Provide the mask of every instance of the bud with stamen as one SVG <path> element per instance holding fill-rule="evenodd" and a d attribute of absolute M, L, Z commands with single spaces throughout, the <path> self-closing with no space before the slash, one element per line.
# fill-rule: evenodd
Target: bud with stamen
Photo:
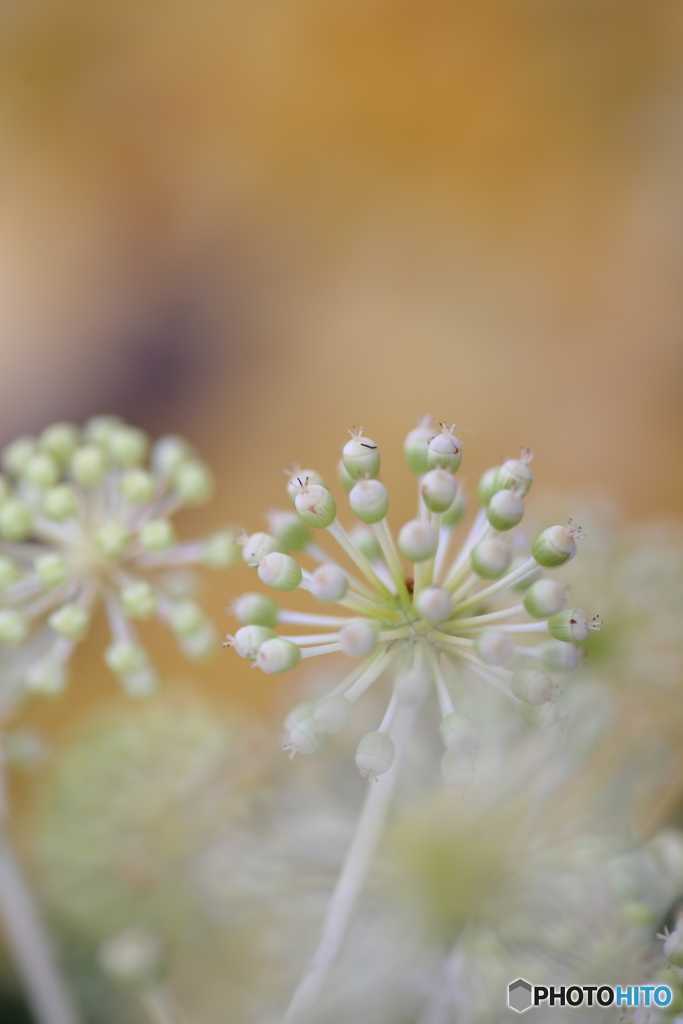
<path fill-rule="evenodd" d="M 545 530 L 536 538 L 532 547 L 532 555 L 541 566 L 548 568 L 558 567 L 573 557 L 576 552 L 576 546 L 575 539 L 581 535 L 580 528 L 570 526 L 566 528 L 557 524 Z"/>
<path fill-rule="evenodd" d="M 328 528 L 336 519 L 336 504 L 332 495 L 326 488 L 318 484 L 309 482 L 305 482 L 295 497 L 295 508 L 305 523 L 316 529 Z"/>
<path fill-rule="evenodd" d="M 288 482 L 286 486 L 287 493 L 293 503 L 295 503 L 296 495 L 302 491 L 307 482 L 310 486 L 317 485 L 327 489 L 327 486 L 323 477 L 317 471 L 310 469 L 301 469 L 298 463 L 292 463 L 285 471 L 289 478 Z"/>
<path fill-rule="evenodd" d="M 428 446 L 428 464 L 430 468 L 442 468 L 454 474 L 459 468 L 462 458 L 462 444 L 454 434 L 455 424 L 447 427 L 445 422 L 441 422 L 441 432 L 431 439 Z"/>
<path fill-rule="evenodd" d="M 224 646 L 233 646 L 237 654 L 241 657 L 250 660 L 254 660 L 261 645 L 268 640 L 275 638 L 277 634 L 272 629 L 257 625 L 249 625 L 239 628 L 233 637 L 228 634 L 229 643 Z"/>
<path fill-rule="evenodd" d="M 374 441 L 363 436 L 363 427 L 349 431 L 352 439 L 345 444 L 342 454 L 343 463 L 349 475 L 355 480 L 372 478 L 378 476 L 380 465 L 380 457 L 378 448 Z"/>
<path fill-rule="evenodd" d="M 586 612 L 580 609 L 569 609 L 552 616 L 548 620 L 548 628 L 550 633 L 555 639 L 566 642 L 580 642 L 586 639 L 590 630 L 598 631 L 603 627 L 599 617 L 589 618 Z"/>
<path fill-rule="evenodd" d="M 277 540 L 269 534 L 262 532 L 257 532 L 243 539 L 242 548 L 242 556 L 244 561 L 251 567 L 257 567 L 263 557 L 271 553 L 281 551 L 281 546 Z"/>
<path fill-rule="evenodd" d="M 498 470 L 494 481 L 495 491 L 510 488 L 516 491 L 523 498 L 529 490 L 533 481 L 533 472 L 530 463 L 534 456 L 533 450 L 522 447 L 519 459 L 506 460 Z"/>
<path fill-rule="evenodd" d="M 368 732 L 362 737 L 358 745 L 355 759 L 361 775 L 373 779 L 389 770 L 395 758 L 395 746 L 389 735 L 380 731 Z"/>
<path fill-rule="evenodd" d="M 352 709 L 352 704 L 347 698 L 341 695 L 335 695 L 326 698 L 316 705 L 313 715 L 316 724 L 321 731 L 331 734 L 339 731 L 347 725 L 351 717 Z"/>
<path fill-rule="evenodd" d="M 287 746 L 294 751 L 306 755 L 312 755 L 321 749 L 329 739 L 329 734 L 322 731 L 317 726 L 312 714 L 301 718 L 292 726 Z"/>

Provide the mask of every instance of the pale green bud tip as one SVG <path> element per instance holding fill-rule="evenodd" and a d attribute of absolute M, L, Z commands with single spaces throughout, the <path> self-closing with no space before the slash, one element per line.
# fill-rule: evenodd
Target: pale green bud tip
<path fill-rule="evenodd" d="M 277 539 L 263 532 L 258 532 L 248 536 L 244 536 L 238 540 L 242 546 L 242 556 L 244 561 L 252 567 L 257 567 L 263 557 L 270 553 L 280 551 L 281 547 Z"/>
<path fill-rule="evenodd" d="M 285 745 L 285 749 L 290 749 L 293 753 L 297 752 L 306 755 L 312 755 L 322 748 L 329 739 L 329 734 L 322 731 L 317 726 L 312 714 L 308 714 L 299 718 L 292 726 L 289 736 L 289 741 Z"/>
<path fill-rule="evenodd" d="M 5 644 L 13 646 L 22 642 L 28 634 L 30 625 L 29 620 L 21 613 L 13 609 L 0 609 L 0 641 Z"/>
<path fill-rule="evenodd" d="M 529 726 L 543 730 L 551 728 L 558 723 L 559 716 L 559 709 L 557 704 L 552 701 L 539 705 L 523 701 L 519 706 L 522 720 Z"/>
<path fill-rule="evenodd" d="M 281 637 L 275 637 L 264 642 L 260 647 L 256 656 L 256 665 L 264 672 L 268 674 L 276 674 L 285 672 L 297 666 L 301 658 L 301 650 L 298 645 Z"/>
<path fill-rule="evenodd" d="M 510 546 L 502 537 L 488 537 L 475 546 L 471 554 L 471 562 L 474 572 L 485 579 L 496 579 L 500 577 L 508 570 L 512 557 L 512 551 Z"/>
<path fill-rule="evenodd" d="M 187 635 L 197 630 L 205 621 L 205 616 L 200 606 L 194 601 L 188 598 L 173 603 L 166 613 L 166 620 L 170 629 L 179 636 Z"/>
<path fill-rule="evenodd" d="M 458 471 L 462 458 L 462 444 L 454 434 L 456 423 L 447 428 L 446 422 L 440 422 L 441 432 L 430 439 L 428 447 L 428 465 L 432 468 L 442 468 L 452 473 Z"/>
<path fill-rule="evenodd" d="M 18 438 L 5 447 L 2 454 L 2 466 L 9 473 L 15 476 L 20 476 L 25 465 L 36 450 L 36 440 L 32 437 L 27 435 Z"/>
<path fill-rule="evenodd" d="M 279 611 L 278 605 L 270 598 L 259 593 L 245 593 L 235 600 L 232 610 L 239 621 L 246 625 L 257 625 L 269 627 L 273 627 L 277 622 Z"/>
<path fill-rule="evenodd" d="M 519 459 L 506 461 L 497 471 L 494 481 L 494 490 L 510 488 L 522 496 L 526 495 L 530 488 L 533 481 L 533 473 L 530 463 L 534 456 L 533 450 L 522 447 Z"/>
<path fill-rule="evenodd" d="M 75 480 L 83 486 L 88 487 L 95 486 L 100 483 L 107 471 L 107 457 L 105 451 L 98 444 L 90 443 L 76 449 L 71 459 L 71 471 Z"/>
<path fill-rule="evenodd" d="M 251 660 L 255 659 L 260 647 L 265 641 L 276 637 L 277 635 L 272 629 L 258 625 L 248 625 L 240 628 L 233 637 L 227 633 L 225 646 L 233 646 L 236 652 L 240 657 Z"/>
<path fill-rule="evenodd" d="M 354 428 L 348 432 L 352 438 L 344 446 L 342 454 L 343 464 L 349 475 L 353 480 L 368 479 L 378 476 L 380 464 L 380 457 L 378 448 L 374 441 L 363 436 L 363 427 Z"/>
<path fill-rule="evenodd" d="M 122 467 L 129 468 L 139 465 L 146 456 L 149 444 L 149 440 L 146 434 L 138 428 L 123 424 L 115 427 L 107 432 L 102 442 L 114 464 Z"/>
<path fill-rule="evenodd" d="M 306 483 L 310 485 L 317 485 L 327 489 L 325 481 L 317 471 L 309 469 L 301 469 L 299 462 L 292 462 L 284 471 L 289 478 L 286 488 L 290 500 L 294 503 L 297 495 L 302 490 Z"/>
<path fill-rule="evenodd" d="M 494 529 L 502 532 L 511 529 L 521 521 L 524 513 L 524 502 L 521 496 L 509 488 L 495 493 L 490 500 L 487 511 L 487 517 L 490 524 Z"/>
<path fill-rule="evenodd" d="M 46 490 L 54 486 L 59 480 L 60 472 L 58 464 L 48 453 L 38 452 L 29 457 L 24 464 L 21 471 L 21 477 L 28 485 L 40 490 Z"/>
<path fill-rule="evenodd" d="M 589 631 L 599 631 L 602 627 L 602 623 L 598 615 L 589 620 L 587 613 L 580 609 L 569 609 L 552 616 L 548 620 L 548 628 L 550 633 L 555 639 L 566 642 L 581 642 L 587 638 Z"/>
<path fill-rule="evenodd" d="M 336 695 L 325 698 L 316 706 L 313 714 L 317 726 L 321 731 L 329 734 L 338 732 L 348 724 L 352 711 L 352 704 L 347 698 L 341 695 Z"/>
<path fill-rule="evenodd" d="M 57 461 L 64 464 L 68 462 L 79 443 L 80 433 L 77 427 L 70 423 L 57 423 L 46 428 L 40 435 L 40 447 Z"/>
<path fill-rule="evenodd" d="M 158 518 L 149 520 L 142 524 L 138 533 L 138 542 L 143 549 L 150 551 L 162 551 L 167 549 L 175 543 L 176 539 L 174 527 L 171 521 L 166 518 Z"/>
<path fill-rule="evenodd" d="M 338 635 L 342 650 L 348 655 L 354 657 L 361 657 L 371 653 L 374 649 L 378 640 L 378 632 L 374 625 L 364 619 L 355 619 L 350 621 L 341 628 Z"/>
<path fill-rule="evenodd" d="M 289 591 L 297 588 L 302 581 L 302 571 L 300 565 L 290 556 L 280 552 L 272 552 L 261 559 L 258 566 L 258 576 L 264 584 L 280 591 Z"/>
<path fill-rule="evenodd" d="M 483 473 L 479 481 L 477 492 L 477 499 L 480 505 L 484 507 L 488 506 L 491 499 L 496 490 L 495 481 L 500 467 L 496 466 L 488 469 Z"/>
<path fill-rule="evenodd" d="M 476 771 L 472 757 L 465 753 L 456 755 L 447 749 L 441 760 L 441 771 L 445 784 L 450 788 L 463 790 L 471 787 L 475 779 Z"/>
<path fill-rule="evenodd" d="M 549 640 L 540 645 L 539 652 L 542 665 L 550 672 L 569 672 L 575 669 L 579 662 L 581 655 L 581 651 L 569 643 L 556 640 Z"/>
<path fill-rule="evenodd" d="M 571 520 L 567 528 L 559 525 L 548 528 L 537 537 L 532 547 L 532 555 L 541 566 L 548 568 L 560 566 L 574 556 L 576 552 L 576 539 L 581 538 L 581 528 L 572 526 Z"/>
<path fill-rule="evenodd" d="M 238 561 L 241 553 L 239 544 L 237 542 L 237 530 L 226 529 L 216 533 L 205 541 L 202 554 L 202 561 L 210 567 L 218 569 L 230 567 Z"/>
<path fill-rule="evenodd" d="M 450 593 L 439 586 L 429 586 L 420 591 L 415 601 L 415 606 L 420 616 L 430 623 L 438 623 L 449 617 L 451 613 L 452 601 Z"/>
<path fill-rule="evenodd" d="M 107 666 L 116 676 L 122 676 L 134 673 L 146 667 L 148 663 L 148 658 L 146 652 L 140 645 L 128 640 L 121 640 L 111 644 L 105 651 L 104 659 Z"/>
<path fill-rule="evenodd" d="M 46 589 L 51 589 L 58 586 L 65 581 L 69 574 L 67 565 L 63 557 L 55 553 L 49 552 L 40 556 L 35 560 L 34 565 L 38 578 L 42 586 Z"/>
<path fill-rule="evenodd" d="M 156 484 L 150 473 L 140 468 L 128 469 L 123 475 L 120 484 L 121 491 L 128 502 L 132 504 L 150 503 L 156 495 Z"/>
<path fill-rule="evenodd" d="M 471 720 L 455 712 L 445 716 L 440 725 L 440 733 L 446 749 L 454 755 L 476 755 L 478 751 L 478 732 L 475 725 Z"/>
<path fill-rule="evenodd" d="M 91 418 L 86 422 L 83 433 L 87 441 L 95 443 L 99 445 L 105 445 L 109 437 L 114 430 L 124 425 L 123 421 L 119 416 L 113 415 L 99 415 Z"/>
<path fill-rule="evenodd" d="M 362 777 L 375 778 L 389 770 L 395 758 L 395 746 L 389 735 L 383 732 L 377 731 L 368 733 L 362 737 L 358 745 L 355 760 Z"/>
<path fill-rule="evenodd" d="M 532 617 L 541 619 L 558 613 L 563 609 L 566 602 L 566 587 L 560 582 L 548 579 L 541 579 L 532 584 L 526 593 L 523 601 L 525 609 Z"/>
<path fill-rule="evenodd" d="M 432 557 L 436 551 L 438 543 L 438 535 L 436 529 L 429 523 L 424 520 L 411 520 L 402 527 L 398 536 L 398 547 L 405 557 L 414 562 L 422 561 Z"/>
<path fill-rule="evenodd" d="M 162 973 L 163 965 L 163 952 L 161 944 L 157 938 L 142 927 L 134 926 L 102 944 L 98 953 L 98 959 L 101 970 L 112 980 L 123 987 L 144 989 L 154 984 Z"/>
<path fill-rule="evenodd" d="M 0 535 L 10 541 L 20 541 L 25 539 L 30 535 L 32 528 L 32 514 L 30 508 L 20 500 L 12 498 L 0 505 Z"/>
<path fill-rule="evenodd" d="M 81 640 L 85 635 L 89 622 L 88 612 L 82 607 L 74 603 L 70 603 L 63 606 L 51 614 L 48 620 L 49 626 L 59 635 L 65 638 L 76 641 Z"/>
<path fill-rule="evenodd" d="M 198 460 L 191 460 L 180 464 L 173 475 L 173 484 L 175 492 L 181 502 L 191 505 L 199 505 L 210 499 L 213 493 L 214 486 L 212 473 L 206 464 Z"/>
<path fill-rule="evenodd" d="M 48 656 L 32 664 L 27 669 L 23 679 L 28 690 L 46 695 L 54 696 L 63 692 L 67 682 L 67 673 L 63 661 Z"/>
<path fill-rule="evenodd" d="M 395 683 L 395 690 L 397 698 L 402 705 L 410 707 L 420 707 L 428 697 L 431 689 L 431 680 L 426 672 L 417 668 L 413 668 L 399 674 Z"/>
<path fill-rule="evenodd" d="M 554 695 L 555 688 L 550 676 L 538 669 L 519 669 L 513 674 L 510 684 L 511 692 L 521 700 L 533 705 L 542 705 L 548 703 Z"/>
<path fill-rule="evenodd" d="M 157 601 L 152 587 L 146 580 L 137 580 L 123 587 L 120 593 L 120 599 L 124 610 L 127 616 L 137 619 L 147 619 L 156 611 Z"/>
<path fill-rule="evenodd" d="M 327 489 L 318 484 L 302 481 L 301 489 L 295 495 L 295 506 L 297 511 L 306 524 L 316 529 L 329 527 L 336 520 L 336 505 L 333 497 Z"/>
<path fill-rule="evenodd" d="M 349 500 L 352 511 L 362 522 L 369 524 L 380 522 L 386 515 L 388 509 L 389 499 L 387 488 L 377 479 L 362 479 L 357 482 L 349 493 Z"/>
<path fill-rule="evenodd" d="M 436 513 L 446 512 L 451 506 L 456 498 L 458 489 L 457 482 L 451 473 L 441 468 L 436 468 L 425 474 L 420 485 L 420 490 L 424 503 L 429 510 Z"/>
<path fill-rule="evenodd" d="M 177 469 L 185 462 L 191 459 L 193 455 L 193 450 L 189 443 L 181 437 L 173 435 L 167 435 L 157 440 L 153 447 L 151 461 L 154 473 L 166 480 L 172 478 Z"/>
<path fill-rule="evenodd" d="M 308 700 L 301 703 L 292 708 L 286 718 L 283 727 L 284 733 L 288 736 L 294 726 L 300 722 L 307 718 L 312 718 L 316 706 L 316 702 L 312 700 Z"/>
<path fill-rule="evenodd" d="M 355 482 L 355 480 L 349 473 L 344 464 L 343 458 L 339 460 L 337 467 L 337 477 L 338 481 L 345 491 L 349 492 L 352 488 Z"/>
<path fill-rule="evenodd" d="M 496 630 L 487 630 L 480 634 L 475 643 L 475 649 L 481 660 L 490 665 L 502 665 L 509 659 L 513 652 L 513 645 L 507 634 Z"/>
<path fill-rule="evenodd" d="M 431 425 L 432 417 L 428 415 L 418 420 L 418 426 L 408 433 L 404 443 L 404 454 L 411 470 L 420 476 L 429 470 L 428 451 L 428 446 L 435 433 Z"/>
<path fill-rule="evenodd" d="M 310 584 L 310 591 L 314 597 L 321 601 L 327 601 L 334 602 L 342 600 L 346 594 L 348 586 L 348 579 L 340 568 L 333 564 L 325 563 L 316 568 L 312 574 Z"/>
<path fill-rule="evenodd" d="M 43 499 L 43 512 L 47 517 L 56 521 L 63 521 L 76 516 L 79 511 L 79 504 L 77 494 L 69 484 L 60 484 L 47 490 Z"/>
<path fill-rule="evenodd" d="M 350 536 L 355 546 L 368 561 L 373 562 L 382 558 L 382 551 L 376 534 L 370 525 L 362 523 L 355 523 L 350 531 Z"/>
<path fill-rule="evenodd" d="M 296 512 L 275 510 L 269 513 L 268 518 L 269 531 L 279 542 L 284 550 L 298 552 L 305 550 L 311 542 L 311 535 L 309 529 Z"/>
<path fill-rule="evenodd" d="M 125 527 L 119 522 L 114 520 L 104 524 L 95 534 L 95 542 L 100 553 L 104 558 L 111 559 L 116 559 L 121 557 L 125 552 L 128 540 L 128 533 Z"/>

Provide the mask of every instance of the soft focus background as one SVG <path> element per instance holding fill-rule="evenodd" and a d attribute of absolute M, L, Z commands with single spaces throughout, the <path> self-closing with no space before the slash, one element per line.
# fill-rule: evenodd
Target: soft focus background
<path fill-rule="evenodd" d="M 122 0 L 114 5 L 72 0 L 4 0 L 0 22 L 0 444 L 62 418 L 79 422 L 97 412 L 116 412 L 153 433 L 183 432 L 213 466 L 220 486 L 211 506 L 184 516 L 188 537 L 225 521 L 257 529 L 268 506 L 284 503 L 282 468 L 294 458 L 332 478 L 348 426 L 362 423 L 383 449 L 383 472 L 398 517 L 410 515 L 413 487 L 403 467 L 399 444 L 419 413 L 458 422 L 465 449 L 464 475 L 472 488 L 480 471 L 527 444 L 536 451 L 536 494 L 599 494 L 605 514 L 593 533 L 609 542 L 617 523 L 679 516 L 682 504 L 683 268 L 683 7 L 675 0 L 273 0 Z M 192 670 L 192 683 L 215 700 L 256 712 L 271 724 L 295 696 L 291 679 L 266 678 L 221 654 L 209 666 Z M 101 636 L 78 652 L 74 684 L 58 702 L 32 700 L 23 717 L 59 744 L 88 707 L 116 698 L 116 685 L 100 665 Z M 219 621 L 221 607 L 254 580 L 240 569 L 207 578 L 203 602 Z M 176 654 L 151 642 L 159 666 L 178 674 Z"/>

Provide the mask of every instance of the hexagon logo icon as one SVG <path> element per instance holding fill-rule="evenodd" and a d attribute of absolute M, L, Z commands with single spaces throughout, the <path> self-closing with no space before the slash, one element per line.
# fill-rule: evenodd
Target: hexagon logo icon
<path fill-rule="evenodd" d="M 530 1008 L 532 1004 L 532 985 L 525 980 L 520 978 L 508 985 L 508 1006 L 515 1011 L 520 1013 L 524 1012 Z"/>

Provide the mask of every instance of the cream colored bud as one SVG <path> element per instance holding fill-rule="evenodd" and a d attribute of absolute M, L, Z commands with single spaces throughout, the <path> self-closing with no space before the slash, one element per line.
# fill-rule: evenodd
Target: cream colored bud
<path fill-rule="evenodd" d="M 254 660 L 261 645 L 267 640 L 275 638 L 277 634 L 271 629 L 263 626 L 253 625 L 240 627 L 232 639 L 232 645 L 239 656 L 246 659 Z"/>
<path fill-rule="evenodd" d="M 46 452 L 59 463 L 64 464 L 68 463 L 80 440 L 80 432 L 75 425 L 68 423 L 58 423 L 45 428 L 41 434 L 39 441 L 41 449 Z"/>
<path fill-rule="evenodd" d="M 87 611 L 82 607 L 74 603 L 68 603 L 58 609 L 49 616 L 48 623 L 51 629 L 59 635 L 70 640 L 79 641 L 85 636 L 89 623 L 89 617 Z"/>
<path fill-rule="evenodd" d="M 451 593 L 438 586 L 429 586 L 420 591 L 414 602 L 418 614 L 428 622 L 435 624 L 441 622 L 450 616 L 452 605 Z"/>
<path fill-rule="evenodd" d="M 156 482 L 150 473 L 140 467 L 127 470 L 122 475 L 120 483 L 121 492 L 129 503 L 135 504 L 150 503 L 156 496 Z"/>
<path fill-rule="evenodd" d="M 589 620 L 587 613 L 580 609 L 568 609 L 548 618 L 548 628 L 550 633 L 555 639 L 566 642 L 581 642 L 587 638 L 589 631 L 593 630 L 600 631 L 602 624 L 597 617 Z"/>
<path fill-rule="evenodd" d="M 494 493 L 489 503 L 487 511 L 487 517 L 490 524 L 495 529 L 502 532 L 510 529 L 520 522 L 524 513 L 524 502 L 520 495 L 508 489 Z"/>
<path fill-rule="evenodd" d="M 312 755 L 321 749 L 329 739 L 329 735 L 318 728 L 312 714 L 301 718 L 292 726 L 289 738 L 289 746 L 292 750 L 305 755 Z"/>
<path fill-rule="evenodd" d="M 2 466 L 6 471 L 14 476 L 20 476 L 24 466 L 36 450 L 37 445 L 35 438 L 25 435 L 18 438 L 5 447 L 2 453 Z"/>
<path fill-rule="evenodd" d="M 49 518 L 59 522 L 75 517 L 79 511 L 79 504 L 77 495 L 73 487 L 68 484 L 60 484 L 47 490 L 43 498 L 42 511 Z"/>
<path fill-rule="evenodd" d="M 144 431 L 132 426 L 124 424 L 113 428 L 107 433 L 102 442 L 114 465 L 125 468 L 130 468 L 140 465 L 145 459 L 149 445 L 149 440 Z"/>
<path fill-rule="evenodd" d="M 262 558 L 273 552 L 277 552 L 281 550 L 281 546 L 277 540 L 269 534 L 262 532 L 258 532 L 249 536 L 244 542 L 242 548 L 242 556 L 245 562 L 252 567 L 257 567 Z"/>
<path fill-rule="evenodd" d="M 321 731 L 329 734 L 338 732 L 346 726 L 351 718 L 352 704 L 347 698 L 341 695 L 335 695 L 326 698 L 316 705 L 313 716 L 317 726 Z"/>
<path fill-rule="evenodd" d="M 521 700 L 534 705 L 542 705 L 551 700 L 556 689 L 550 677 L 544 672 L 535 668 L 529 669 L 521 669 L 514 672 L 510 684 L 510 688 L 513 694 Z"/>
<path fill-rule="evenodd" d="M 310 469 L 300 469 L 297 463 L 293 463 L 287 471 L 289 478 L 286 489 L 291 501 L 295 504 L 296 496 L 308 485 L 312 486 L 316 485 L 327 489 L 327 485 L 320 473 Z"/>
<path fill-rule="evenodd" d="M 523 448 L 519 459 L 511 459 L 506 461 L 498 469 L 494 483 L 496 491 L 509 488 L 514 490 L 523 497 L 527 494 L 533 481 L 533 472 L 530 463 L 534 455 L 531 449 Z"/>
<path fill-rule="evenodd" d="M 487 507 L 492 497 L 496 492 L 496 478 L 500 467 L 496 466 L 488 469 L 483 473 L 479 481 L 477 491 L 477 499 L 479 504 L 484 507 Z"/>
<path fill-rule="evenodd" d="M 389 499 L 386 487 L 377 479 L 362 479 L 357 482 L 349 493 L 349 503 L 354 514 L 363 522 L 369 524 L 380 522 L 386 515 L 388 509 Z"/>
<path fill-rule="evenodd" d="M 351 431 L 351 439 L 345 444 L 342 454 L 343 463 L 349 475 L 355 480 L 374 478 L 378 476 L 380 465 L 380 457 L 378 448 L 374 441 L 363 436 L 363 427 L 358 430 Z"/>
<path fill-rule="evenodd" d="M 99 484 L 106 474 L 108 467 L 108 462 L 106 454 L 102 447 L 92 442 L 78 447 L 74 452 L 71 458 L 71 472 L 76 482 L 85 487 L 93 487 Z"/>
<path fill-rule="evenodd" d="M 121 676 L 136 672 L 145 667 L 148 662 L 147 654 L 141 646 L 129 640 L 120 640 L 112 643 L 105 651 L 104 658 L 107 667 L 116 675 Z"/>
<path fill-rule="evenodd" d="M 26 539 L 32 531 L 32 516 L 31 509 L 23 502 L 14 498 L 10 498 L 0 506 L 0 535 L 5 539 L 11 541 L 20 541 Z"/>
<path fill-rule="evenodd" d="M 286 510 L 272 512 L 268 517 L 269 532 L 280 542 L 283 549 L 288 552 L 302 552 L 310 545 L 312 537 L 308 528 L 299 515 L 293 511 Z"/>
<path fill-rule="evenodd" d="M 457 490 L 456 495 L 449 507 L 443 512 L 441 522 L 443 526 L 455 526 L 461 521 L 465 514 L 467 507 L 467 501 L 464 489 L 460 484 L 457 484 Z"/>
<path fill-rule="evenodd" d="M 181 502 L 187 505 L 199 505 L 209 500 L 213 494 L 214 486 L 213 476 L 208 466 L 199 460 L 193 459 L 180 464 L 173 474 L 172 481 L 174 491 Z"/>
<path fill-rule="evenodd" d="M 576 552 L 575 536 L 577 532 L 559 525 L 544 530 L 536 539 L 532 547 L 532 555 L 540 565 L 546 568 L 553 568 L 562 565 L 574 556 Z"/>
<path fill-rule="evenodd" d="M 38 451 L 27 459 L 22 468 L 21 475 L 22 480 L 31 487 L 44 491 L 56 485 L 60 476 L 60 469 L 58 463 L 47 453 Z"/>
<path fill-rule="evenodd" d="M 201 559 L 204 564 L 217 569 L 230 567 L 240 560 L 241 550 L 237 540 L 237 531 L 229 528 L 217 532 L 205 540 L 202 553 Z"/>
<path fill-rule="evenodd" d="M 378 633 L 377 628 L 365 619 L 352 619 L 339 630 L 339 641 L 344 652 L 348 655 L 354 657 L 360 657 L 370 654 L 374 649 L 378 640 Z"/>
<path fill-rule="evenodd" d="M 123 524 L 113 519 L 99 528 L 95 535 L 95 541 L 100 554 L 107 559 L 116 559 L 120 558 L 124 555 L 128 541 L 128 533 Z"/>
<path fill-rule="evenodd" d="M 373 778 L 383 774 L 391 768 L 395 757 L 395 746 L 389 735 L 380 731 L 368 733 L 362 737 L 358 745 L 355 760 L 362 776 Z"/>
<path fill-rule="evenodd" d="M 419 475 L 425 474 L 429 469 L 428 452 L 429 441 L 434 437 L 434 430 L 431 426 L 431 417 L 426 415 L 417 427 L 410 431 L 406 437 L 404 444 L 404 453 L 407 461 L 412 471 Z"/>
<path fill-rule="evenodd" d="M 441 771 L 445 784 L 450 788 L 463 790 L 471 787 L 475 780 L 476 770 L 472 757 L 466 753 L 455 755 L 450 751 L 446 750 L 441 760 Z"/>
<path fill-rule="evenodd" d="M 442 468 L 454 474 L 459 468 L 462 458 L 462 445 L 458 438 L 454 436 L 455 423 L 449 429 L 443 421 L 440 426 L 442 431 L 431 439 L 428 446 L 428 464 L 430 468 Z"/>
<path fill-rule="evenodd" d="M 315 569 L 311 576 L 310 591 L 318 600 L 334 602 L 342 600 L 346 594 L 348 586 L 348 579 L 342 570 L 335 565 L 327 563 L 323 563 Z"/>
<path fill-rule="evenodd" d="M 47 552 L 35 559 L 34 565 L 36 573 L 41 584 L 46 589 L 52 589 L 58 586 L 67 579 L 69 572 L 65 559 L 55 552 Z"/>
<path fill-rule="evenodd" d="M 336 520 L 336 506 L 333 496 L 324 486 L 309 483 L 295 495 L 295 506 L 300 516 L 306 524 L 316 529 L 327 528 Z"/>
<path fill-rule="evenodd" d="M 266 674 L 279 674 L 290 670 L 296 667 L 301 659 L 301 650 L 298 645 L 281 637 L 276 637 L 265 641 L 260 647 L 256 657 L 256 665 Z"/>
<path fill-rule="evenodd" d="M 29 631 L 30 623 L 26 616 L 14 609 L 0 609 L 0 642 L 12 646 L 20 644 L 26 637 Z"/>
<path fill-rule="evenodd" d="M 176 543 L 175 529 L 170 519 L 164 518 L 149 519 L 140 526 L 137 539 L 140 547 L 147 551 L 165 551 Z"/>
<path fill-rule="evenodd" d="M 444 469 L 438 468 L 430 471 L 424 475 L 420 484 L 420 493 L 427 508 L 431 511 L 437 513 L 442 513 L 449 509 L 457 495 L 458 489 L 457 482 L 452 474 Z"/>
<path fill-rule="evenodd" d="M 415 519 L 408 522 L 399 530 L 398 541 L 398 547 L 405 557 L 414 562 L 419 562 L 430 558 L 435 554 L 438 543 L 438 535 L 436 530 L 428 521 Z"/>
<path fill-rule="evenodd" d="M 503 539 L 499 537 L 488 537 L 475 546 L 471 554 L 471 562 L 474 572 L 485 579 L 498 579 L 508 570 L 512 557 L 512 552 L 509 544 Z"/>
<path fill-rule="evenodd" d="M 205 621 L 205 615 L 200 606 L 193 599 L 184 599 L 173 602 L 166 613 L 166 619 L 169 627 L 175 634 L 182 636 L 190 634 L 197 630 Z"/>
<path fill-rule="evenodd" d="M 312 700 L 308 700 L 301 703 L 292 708 L 284 721 L 283 728 L 284 733 L 288 736 L 295 725 L 307 718 L 311 720 L 316 706 L 316 702 Z"/>
<path fill-rule="evenodd" d="M 295 589 L 300 585 L 302 578 L 302 571 L 295 559 L 288 555 L 280 552 L 272 552 L 262 557 L 257 569 L 259 577 L 264 584 L 280 591 L 289 591 Z"/>
<path fill-rule="evenodd" d="M 579 663 L 580 657 L 580 651 L 570 643 L 554 640 L 550 640 L 545 642 L 538 648 L 542 664 L 548 671 L 565 673 L 573 671 Z"/>
<path fill-rule="evenodd" d="M 152 586 L 146 580 L 136 580 L 123 587 L 120 592 L 120 599 L 124 610 L 127 616 L 137 619 L 146 619 L 153 615 L 157 607 L 157 601 Z"/>
<path fill-rule="evenodd" d="M 541 579 L 534 582 L 525 595 L 523 603 L 526 610 L 534 618 L 542 619 L 558 613 L 563 609 L 566 602 L 566 587 L 558 581 L 547 579 Z"/>
<path fill-rule="evenodd" d="M 90 418 L 86 423 L 83 432 L 86 440 L 100 445 L 105 446 L 111 433 L 116 429 L 124 425 L 124 421 L 118 416 L 114 415 L 100 415 Z"/>
<path fill-rule="evenodd" d="M 440 732 L 445 748 L 454 755 L 476 755 L 478 751 L 478 732 L 474 723 L 469 719 L 454 712 L 444 717 L 440 725 Z"/>
<path fill-rule="evenodd" d="M 194 453 L 192 447 L 184 438 L 174 435 L 167 435 L 158 439 L 153 446 L 151 456 L 151 463 L 154 474 L 164 480 L 170 480 L 182 464 L 192 459 Z"/>
<path fill-rule="evenodd" d="M 429 675 L 423 670 L 416 668 L 412 668 L 399 674 L 395 683 L 395 691 L 397 698 L 402 705 L 410 707 L 420 707 L 428 697 L 432 686 Z"/>
<path fill-rule="evenodd" d="M 245 593 L 236 600 L 234 606 L 234 614 L 240 622 L 246 625 L 259 625 L 269 627 L 273 627 L 277 622 L 279 611 L 278 605 L 270 598 L 259 593 Z"/>
<path fill-rule="evenodd" d="M 513 645 L 507 634 L 496 630 L 487 630 L 480 634 L 475 643 L 475 650 L 481 660 L 490 665 L 502 665 L 507 661 L 513 652 Z"/>

